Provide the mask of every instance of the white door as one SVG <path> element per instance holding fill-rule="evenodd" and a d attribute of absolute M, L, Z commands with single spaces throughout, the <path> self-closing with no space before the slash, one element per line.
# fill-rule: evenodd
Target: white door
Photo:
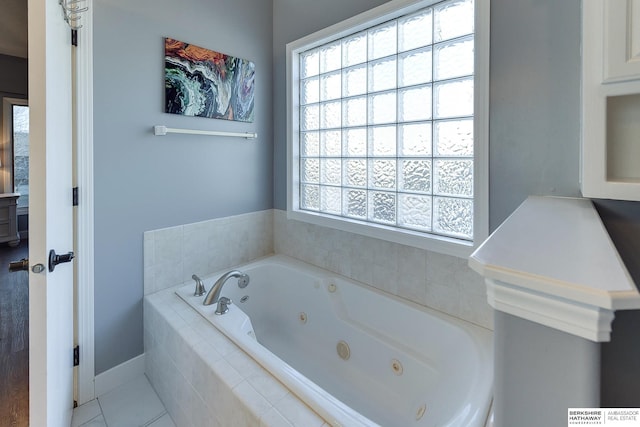
<path fill-rule="evenodd" d="M 59 264 L 53 272 L 49 271 L 49 251 L 54 250 L 59 254 L 65 254 L 73 249 L 72 198 L 72 114 L 70 29 L 64 21 L 62 11 L 57 0 L 28 0 L 29 75 L 30 135 L 30 160 L 29 275 L 29 358 L 30 426 L 69 427 L 73 403 L 73 271 L 71 263 Z M 34 272 L 33 268 L 38 264 L 44 265 L 44 272 Z"/>

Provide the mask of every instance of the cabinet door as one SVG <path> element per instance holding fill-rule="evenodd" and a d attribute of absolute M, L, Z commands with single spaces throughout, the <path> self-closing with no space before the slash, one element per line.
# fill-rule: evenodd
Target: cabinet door
<path fill-rule="evenodd" d="M 582 136 L 581 183 L 582 193 L 585 197 L 640 201 L 640 147 L 637 136 L 640 132 L 640 122 L 637 118 L 640 114 L 640 0 L 585 0 L 582 4 L 583 22 L 582 45 Z"/>
<path fill-rule="evenodd" d="M 640 79 L 640 0 L 606 0 L 604 6 L 604 70 L 603 82 L 613 82 L 634 79 Z M 584 46 L 584 49 L 589 49 L 589 46 Z"/>

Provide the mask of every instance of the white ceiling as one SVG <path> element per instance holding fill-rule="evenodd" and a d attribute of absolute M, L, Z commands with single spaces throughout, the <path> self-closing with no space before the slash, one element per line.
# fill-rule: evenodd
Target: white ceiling
<path fill-rule="evenodd" d="M 27 58 L 28 54 L 27 31 L 27 0 L 0 0 L 0 54 Z"/>

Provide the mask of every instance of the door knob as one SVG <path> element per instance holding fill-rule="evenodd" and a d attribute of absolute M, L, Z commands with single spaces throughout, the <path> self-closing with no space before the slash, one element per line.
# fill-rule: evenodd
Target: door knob
<path fill-rule="evenodd" d="M 48 266 L 49 272 L 54 272 L 55 266 L 62 263 L 66 263 L 72 261 L 74 258 L 74 253 L 71 251 L 66 254 L 59 255 L 52 249 L 49 253 L 49 264 Z"/>
<path fill-rule="evenodd" d="M 29 267 L 29 262 L 28 258 L 23 258 L 22 260 L 18 261 L 13 261 L 9 263 L 9 271 L 11 272 L 24 271 L 28 271 Z"/>

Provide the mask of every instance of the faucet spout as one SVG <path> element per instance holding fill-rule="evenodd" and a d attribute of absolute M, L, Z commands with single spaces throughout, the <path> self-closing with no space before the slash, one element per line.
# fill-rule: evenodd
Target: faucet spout
<path fill-rule="evenodd" d="M 214 284 L 208 293 L 204 300 L 203 305 L 210 305 L 218 302 L 220 298 L 220 294 L 224 285 L 228 279 L 234 278 L 238 278 L 238 286 L 242 288 L 246 287 L 249 283 L 249 275 L 238 270 L 232 270 L 222 275 Z"/>

